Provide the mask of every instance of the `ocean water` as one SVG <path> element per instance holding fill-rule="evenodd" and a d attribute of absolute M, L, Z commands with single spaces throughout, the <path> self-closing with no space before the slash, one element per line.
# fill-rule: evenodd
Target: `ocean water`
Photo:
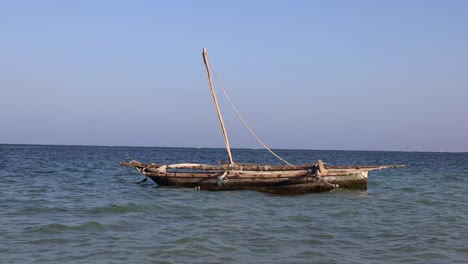
<path fill-rule="evenodd" d="M 282 150 L 277 153 L 293 163 L 306 163 L 321 159 L 333 165 L 358 164 L 408 164 L 406 168 L 370 172 L 368 190 L 348 190 L 340 189 L 327 193 L 286 196 L 273 195 L 251 191 L 213 192 L 188 189 L 158 188 L 149 180 L 144 184 L 138 184 L 144 177 L 133 170 L 119 166 L 117 162 L 136 159 L 142 162 L 174 163 L 184 161 L 211 163 L 226 159 L 225 150 L 219 149 L 60 146 L 23 145 L 0 145 L 0 263 L 468 263 L 468 153 L 442 153 Z M 234 157 L 240 162 L 277 163 L 265 150 L 235 150 Z"/>

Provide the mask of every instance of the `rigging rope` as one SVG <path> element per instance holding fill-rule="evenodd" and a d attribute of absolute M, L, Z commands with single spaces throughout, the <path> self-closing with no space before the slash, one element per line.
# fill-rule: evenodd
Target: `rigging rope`
<path fill-rule="evenodd" d="M 281 157 L 271 150 L 256 134 L 252 131 L 238 111 L 231 100 L 223 86 L 220 79 L 208 54 L 207 53 L 207 57 L 212 70 L 213 70 L 215 77 L 221 88 L 226 98 L 235 112 L 237 116 L 240 120 L 244 126 L 257 141 L 274 156 L 288 165 L 294 166 L 286 160 Z"/>

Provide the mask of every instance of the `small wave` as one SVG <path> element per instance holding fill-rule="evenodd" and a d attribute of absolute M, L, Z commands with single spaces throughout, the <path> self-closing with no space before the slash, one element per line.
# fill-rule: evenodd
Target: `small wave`
<path fill-rule="evenodd" d="M 37 206 L 28 206 L 20 210 L 26 214 L 44 214 L 57 213 L 64 212 L 68 211 L 68 209 L 63 207 L 55 207 Z"/>
<path fill-rule="evenodd" d="M 129 204 L 121 205 L 114 205 L 102 206 L 89 209 L 88 212 L 91 214 L 109 214 L 107 213 L 114 214 L 125 214 L 135 212 L 140 212 L 144 210 L 136 204 L 134 203 L 127 203 Z"/>
<path fill-rule="evenodd" d="M 33 240 L 27 243 L 35 245 L 52 244 L 63 244 L 67 242 L 67 240 L 61 239 L 52 239 L 46 238 L 48 239 L 41 239 Z"/>
<path fill-rule="evenodd" d="M 92 221 L 91 222 L 87 222 L 83 224 L 75 226 L 70 227 L 71 230 L 84 231 L 102 231 L 107 230 L 106 226 L 98 222 Z"/>
<path fill-rule="evenodd" d="M 407 186 L 405 187 L 400 188 L 401 191 L 407 193 L 414 193 L 418 190 L 415 187 Z"/>
<path fill-rule="evenodd" d="M 65 232 L 74 231 L 103 231 L 108 229 L 103 225 L 97 222 L 91 221 L 93 222 L 88 222 L 78 225 L 70 225 L 58 224 L 58 223 L 42 225 L 41 226 L 29 227 L 24 230 L 27 232 L 45 234 L 60 234 Z"/>
<path fill-rule="evenodd" d="M 37 233 L 50 234 L 56 234 L 61 233 L 67 230 L 68 228 L 68 226 L 60 224 L 54 224 L 56 223 L 52 224 L 42 225 L 40 226 L 28 227 L 24 230 L 27 232 Z"/>

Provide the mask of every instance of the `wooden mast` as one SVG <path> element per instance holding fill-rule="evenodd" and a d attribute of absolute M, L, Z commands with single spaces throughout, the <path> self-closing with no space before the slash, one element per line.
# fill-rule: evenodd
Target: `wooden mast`
<path fill-rule="evenodd" d="M 209 85 L 212 96 L 220 125 L 228 154 L 230 162 L 231 168 L 234 164 L 234 163 L 227 133 L 224 123 L 222 115 L 220 111 L 218 103 L 216 94 L 214 88 L 211 75 L 209 62 L 207 50 L 206 48 L 203 48 L 203 55 L 204 63 L 206 68 Z"/>

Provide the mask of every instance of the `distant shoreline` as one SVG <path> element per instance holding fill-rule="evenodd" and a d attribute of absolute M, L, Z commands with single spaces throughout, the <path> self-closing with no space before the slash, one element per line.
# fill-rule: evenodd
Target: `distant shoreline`
<path fill-rule="evenodd" d="M 87 145 L 65 144 L 36 144 L 0 143 L 0 146 L 39 146 L 62 147 L 97 147 L 120 148 L 149 148 L 172 149 L 190 149 L 207 150 L 211 149 L 215 150 L 224 149 L 224 147 L 199 147 L 201 146 L 194 147 L 186 146 L 182 147 L 160 146 L 135 146 L 113 145 Z M 356 152 L 385 152 L 420 153 L 450 153 L 459 154 L 468 153 L 468 151 L 437 151 L 405 150 L 351 150 L 329 149 L 310 149 L 288 148 L 290 149 L 282 148 L 273 148 L 274 150 L 281 151 L 322 151 L 326 152 L 331 151 Z M 234 150 L 243 150 L 262 151 L 266 150 L 262 148 L 231 148 Z"/>

